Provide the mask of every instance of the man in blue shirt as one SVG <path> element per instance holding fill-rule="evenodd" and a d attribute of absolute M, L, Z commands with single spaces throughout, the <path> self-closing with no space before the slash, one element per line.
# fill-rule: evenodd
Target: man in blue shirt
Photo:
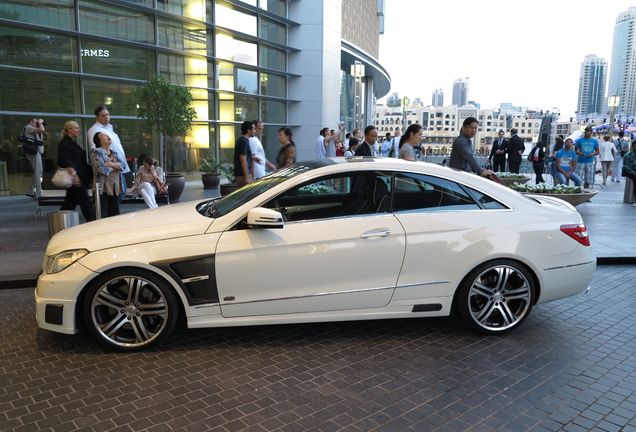
<path fill-rule="evenodd" d="M 581 178 L 575 173 L 577 162 L 577 154 L 572 147 L 573 143 L 571 138 L 567 138 L 564 144 L 565 147 L 557 151 L 555 156 L 556 160 L 556 176 L 558 177 L 560 184 L 564 184 L 569 185 L 569 180 L 572 179 L 576 186 L 580 186 L 582 182 Z"/>
<path fill-rule="evenodd" d="M 578 156 L 578 160 L 577 162 L 579 175 L 583 178 L 584 184 L 584 188 L 589 188 L 590 183 L 594 183 L 594 179 L 595 171 L 594 167 L 595 157 L 599 152 L 599 145 L 597 140 L 592 137 L 593 128 L 589 125 L 585 127 L 584 133 L 584 137 L 577 140 L 575 144 L 575 149 Z"/>

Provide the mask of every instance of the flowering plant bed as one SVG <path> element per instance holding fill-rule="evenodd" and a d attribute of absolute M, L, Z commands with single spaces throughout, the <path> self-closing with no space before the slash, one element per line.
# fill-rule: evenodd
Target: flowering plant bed
<path fill-rule="evenodd" d="M 592 197 L 598 193 L 597 191 L 585 189 L 579 186 L 573 186 L 559 185 L 555 186 L 543 184 L 533 185 L 515 183 L 510 186 L 512 189 L 522 193 L 532 194 L 549 195 L 563 200 L 575 206 L 591 200 Z"/>
<path fill-rule="evenodd" d="M 503 185 L 507 186 L 511 186 L 512 184 L 517 183 L 522 184 L 528 182 L 531 178 L 522 174 L 513 173 L 507 172 L 497 172 L 495 173 Z"/>

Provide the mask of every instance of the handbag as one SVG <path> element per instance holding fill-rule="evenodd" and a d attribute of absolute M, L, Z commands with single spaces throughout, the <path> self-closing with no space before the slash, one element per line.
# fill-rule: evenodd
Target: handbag
<path fill-rule="evenodd" d="M 66 189 L 70 188 L 73 184 L 73 176 L 64 168 L 58 168 L 51 180 L 54 185 L 58 187 Z"/>
<path fill-rule="evenodd" d="M 25 134 L 26 125 L 23 129 L 22 134 L 17 137 L 17 140 L 22 143 L 22 147 L 25 154 L 34 155 L 38 153 L 39 147 L 44 144 L 42 141 L 32 138 L 27 137 Z"/>

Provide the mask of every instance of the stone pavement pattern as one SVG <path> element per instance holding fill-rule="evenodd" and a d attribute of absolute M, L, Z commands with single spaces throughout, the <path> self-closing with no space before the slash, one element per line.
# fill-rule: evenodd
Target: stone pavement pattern
<path fill-rule="evenodd" d="M 0 416 L 0 431 L 327 431 L 582 431 L 636 431 L 636 268 L 629 266 L 600 266 L 594 278 L 591 293 L 535 307 L 529 319 L 515 333 L 489 338 L 468 332 L 449 319 L 415 319 L 177 331 L 166 343 L 148 352 L 122 354 L 105 350 L 83 335 L 65 336 L 36 329 L 32 289 L 0 289 Z"/>

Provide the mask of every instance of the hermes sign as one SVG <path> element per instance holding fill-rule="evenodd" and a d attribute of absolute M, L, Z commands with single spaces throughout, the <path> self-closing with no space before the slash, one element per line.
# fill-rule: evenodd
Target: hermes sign
<path fill-rule="evenodd" d="M 110 54 L 109 50 L 99 49 L 81 49 L 81 56 L 84 57 L 108 57 L 111 55 Z"/>

